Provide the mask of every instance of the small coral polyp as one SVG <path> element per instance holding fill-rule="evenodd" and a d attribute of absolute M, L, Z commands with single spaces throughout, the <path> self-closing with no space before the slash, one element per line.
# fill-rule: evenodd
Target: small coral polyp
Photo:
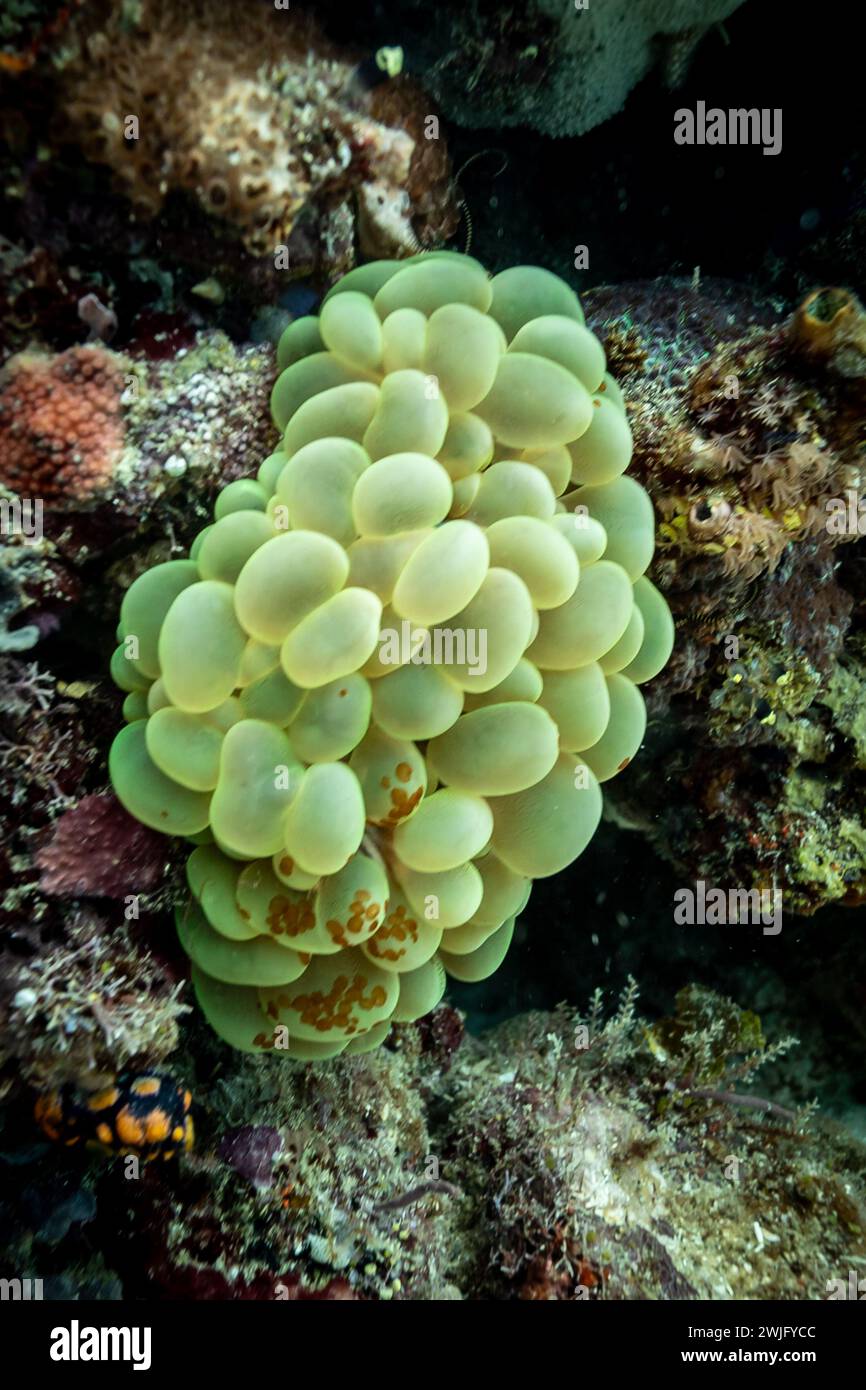
<path fill-rule="evenodd" d="M 643 738 L 646 716 L 639 686 L 665 666 L 674 630 L 665 600 L 645 575 L 653 552 L 654 519 L 647 493 L 627 475 L 632 441 L 622 399 L 573 291 L 547 270 L 518 266 L 491 277 L 469 256 L 437 252 L 398 262 L 374 261 L 351 272 L 328 293 L 319 315 L 292 322 L 280 341 L 271 413 L 283 440 L 252 478 L 228 484 L 186 558 L 160 564 L 138 578 L 125 595 L 113 668 L 128 722 L 111 747 L 110 772 L 119 799 L 144 824 L 195 843 L 187 865 L 192 898 L 176 922 L 201 1007 L 218 1034 L 236 1048 L 313 1059 L 369 1050 L 384 1040 L 392 1022 L 418 1019 L 441 1000 L 446 974 L 464 982 L 484 980 L 502 963 L 534 879 L 559 873 L 586 849 L 601 819 L 601 784 L 629 764 Z"/>

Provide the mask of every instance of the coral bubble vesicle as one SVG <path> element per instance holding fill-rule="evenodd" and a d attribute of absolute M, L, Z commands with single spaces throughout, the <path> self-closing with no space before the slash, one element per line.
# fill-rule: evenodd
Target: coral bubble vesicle
<path fill-rule="evenodd" d="M 187 875 L 191 898 L 177 909 L 177 935 L 191 963 L 194 993 L 212 1028 L 232 1047 L 309 1061 L 368 1051 L 386 1039 L 392 1022 L 416 1020 L 441 1000 L 447 974 L 465 982 L 482 981 L 502 963 L 535 878 L 561 873 L 588 846 L 601 817 L 603 784 L 638 753 L 647 722 L 639 685 L 657 675 L 670 657 L 674 629 L 664 597 L 645 575 L 653 553 L 654 519 L 648 496 L 627 471 L 633 446 L 625 406 L 573 289 L 549 271 L 521 265 L 491 278 L 472 257 L 436 252 L 402 262 L 375 261 L 353 270 L 326 295 L 319 313 L 294 321 L 280 339 L 271 405 L 277 436 L 254 476 L 228 482 L 185 558 L 158 564 L 135 580 L 124 598 L 111 674 L 126 698 L 109 765 L 115 791 L 128 811 L 147 826 L 190 842 Z"/>

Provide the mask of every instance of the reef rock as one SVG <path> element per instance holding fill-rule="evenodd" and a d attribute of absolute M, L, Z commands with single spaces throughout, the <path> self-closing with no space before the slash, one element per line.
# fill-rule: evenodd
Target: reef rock
<path fill-rule="evenodd" d="M 706 32 L 732 14 L 743 0 L 604 0 L 604 4 L 579 0 L 533 0 L 528 4 L 439 4 L 432 9 L 420 0 L 405 6 L 401 39 L 422 73 L 424 82 L 452 121 L 469 127 L 503 127 L 528 125 L 552 137 L 581 135 L 620 111 L 634 86 L 658 65 L 669 85 L 675 86 L 683 76 L 694 48 Z"/>
<path fill-rule="evenodd" d="M 653 497 L 659 522 L 653 575 L 676 615 L 677 637 L 670 665 L 648 691 L 650 759 L 626 783 L 619 809 L 688 874 L 722 883 L 782 890 L 786 911 L 810 912 L 826 901 L 860 902 L 866 888 L 866 823 L 862 812 L 866 750 L 860 712 L 864 696 L 861 539 L 866 527 L 859 498 L 865 482 L 862 452 L 864 310 L 846 290 L 815 291 L 796 312 L 721 283 L 662 280 L 628 285 L 628 292 L 600 289 L 586 295 L 588 320 L 605 343 L 611 367 L 622 382 L 635 439 L 634 471 Z"/>

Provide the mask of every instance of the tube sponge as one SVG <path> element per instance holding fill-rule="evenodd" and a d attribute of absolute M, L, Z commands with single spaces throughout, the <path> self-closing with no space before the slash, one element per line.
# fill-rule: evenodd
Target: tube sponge
<path fill-rule="evenodd" d="M 648 495 L 627 474 L 632 440 L 624 406 L 572 289 L 547 271 L 519 266 L 492 278 L 470 257 L 436 251 L 405 262 L 374 262 L 349 273 L 326 297 L 319 316 L 293 322 L 281 339 L 271 412 L 282 439 L 252 478 L 226 486 L 188 558 L 158 565 L 133 582 L 124 600 L 112 669 L 127 721 L 110 751 L 110 771 L 119 799 L 142 823 L 194 842 L 187 866 L 192 899 L 177 921 L 201 1008 L 218 1034 L 234 1047 L 312 1060 L 374 1048 L 387 1036 L 391 1021 L 418 1018 L 441 999 L 446 972 L 465 982 L 484 979 L 502 962 L 535 878 L 560 873 L 591 841 L 601 815 L 601 783 L 623 769 L 642 743 L 647 715 L 638 685 L 661 671 L 672 649 L 673 626 L 665 600 L 644 574 L 652 557 L 654 522 Z"/>

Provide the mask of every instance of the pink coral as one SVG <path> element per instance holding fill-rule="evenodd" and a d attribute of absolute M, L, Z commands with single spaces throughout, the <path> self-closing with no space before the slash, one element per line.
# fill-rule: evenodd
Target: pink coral
<path fill-rule="evenodd" d="M 36 863 L 41 871 L 40 886 L 45 893 L 61 896 L 89 895 L 121 898 L 130 892 L 130 879 L 133 868 L 136 891 L 145 891 L 155 886 L 163 875 L 165 855 L 162 838 L 131 818 L 112 794 L 92 794 L 86 796 L 56 822 L 51 840 L 36 854 Z"/>
<path fill-rule="evenodd" d="M 121 404 L 123 378 L 117 362 L 100 347 L 76 347 L 54 357 L 22 352 L 7 363 L 0 393 L 0 482 L 18 493 L 62 504 L 86 501 L 108 489 L 120 458 L 123 439 Z"/>

